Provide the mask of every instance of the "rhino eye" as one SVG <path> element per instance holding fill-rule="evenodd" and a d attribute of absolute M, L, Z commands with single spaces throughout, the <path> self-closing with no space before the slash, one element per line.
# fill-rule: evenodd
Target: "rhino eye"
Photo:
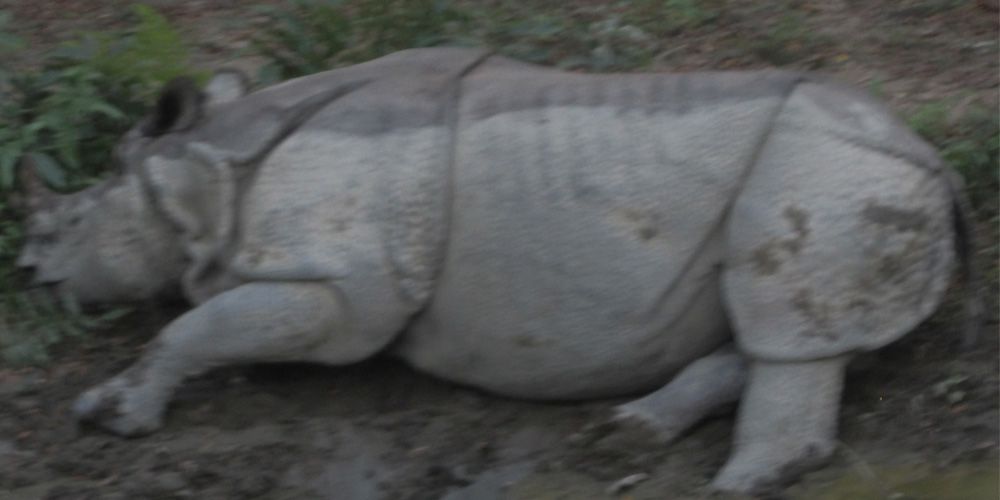
<path fill-rule="evenodd" d="M 81 221 L 82 219 L 83 218 L 79 215 L 75 215 L 71 217 L 70 217 L 67 223 L 71 227 L 77 226 Z"/>

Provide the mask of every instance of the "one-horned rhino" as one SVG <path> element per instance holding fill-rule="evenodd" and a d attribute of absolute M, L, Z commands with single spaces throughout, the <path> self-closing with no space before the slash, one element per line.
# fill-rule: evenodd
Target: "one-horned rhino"
<path fill-rule="evenodd" d="M 233 73 L 221 73 L 203 90 L 179 82 L 166 88 L 152 114 L 127 133 L 116 150 L 119 175 L 82 192 L 60 196 L 35 192 L 28 240 L 20 264 L 36 269 L 36 280 L 87 303 L 139 299 L 179 288 L 195 307 L 166 327 L 131 368 L 84 393 L 73 406 L 76 416 L 128 436 L 159 428 L 171 393 L 183 379 L 226 364 L 293 360 L 341 365 L 389 352 L 428 374 L 520 399 L 568 400 L 646 393 L 644 397 L 617 407 L 616 422 L 647 426 L 667 442 L 721 406 L 740 402 L 733 452 L 713 484 L 717 489 L 753 492 L 832 454 L 845 365 L 853 354 L 881 347 L 912 329 L 936 308 L 963 253 L 957 181 L 931 148 L 864 93 L 812 74 L 770 71 L 675 74 L 572 74 L 525 64 L 473 49 L 412 49 L 248 93 Z"/>

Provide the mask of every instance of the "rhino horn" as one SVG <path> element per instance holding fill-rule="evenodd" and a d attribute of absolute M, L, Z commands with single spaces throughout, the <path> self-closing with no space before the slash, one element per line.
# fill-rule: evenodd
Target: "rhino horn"
<path fill-rule="evenodd" d="M 188 77 L 179 77 L 172 80 L 165 85 L 158 98 L 152 115 L 146 118 L 141 128 L 142 134 L 148 137 L 156 137 L 168 133 L 186 130 L 195 125 L 202 117 L 206 96 L 198 87 L 194 80 Z"/>

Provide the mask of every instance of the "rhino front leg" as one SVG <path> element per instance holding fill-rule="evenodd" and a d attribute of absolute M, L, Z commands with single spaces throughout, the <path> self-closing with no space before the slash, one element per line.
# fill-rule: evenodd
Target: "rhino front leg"
<path fill-rule="evenodd" d="M 623 425 L 636 424 L 652 430 L 661 441 L 668 443 L 673 441 L 684 432 L 705 418 L 738 401 L 745 384 L 747 369 L 743 356 L 730 344 L 690 364 L 664 387 L 640 399 L 623 404 L 615 408 L 613 420 Z"/>
<path fill-rule="evenodd" d="M 351 337 L 342 324 L 343 307 L 333 290 L 323 285 L 300 283 L 252 283 L 222 293 L 183 315 L 166 327 L 149 346 L 137 362 L 120 374 L 82 394 L 72 407 L 76 419 L 93 422 L 120 435 L 134 435 L 151 432 L 161 426 L 164 410 L 176 386 L 186 378 L 219 366 L 242 363 L 306 360 L 312 351 L 330 341 L 342 341 L 344 348 L 341 358 L 346 362 L 365 358 L 382 346 Z"/>
<path fill-rule="evenodd" d="M 755 361 L 751 365 L 747 388 L 741 400 L 733 450 L 727 463 L 711 485 L 718 490 L 740 492 L 760 492 L 826 462 L 835 450 L 838 413 L 847 355 L 820 360 L 799 362 L 777 362 Z"/>

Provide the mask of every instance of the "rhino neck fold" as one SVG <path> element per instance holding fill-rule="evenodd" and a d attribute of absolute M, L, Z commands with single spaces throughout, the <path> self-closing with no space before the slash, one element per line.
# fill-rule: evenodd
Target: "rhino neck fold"
<path fill-rule="evenodd" d="M 232 167 L 219 152 L 204 144 L 192 144 L 183 158 L 151 157 L 140 168 L 135 169 L 156 213 L 174 227 L 189 263 L 181 278 L 181 287 L 186 297 L 193 302 L 200 303 L 226 287 L 220 260 L 224 250 L 232 241 L 235 223 L 236 184 Z"/>
<path fill-rule="evenodd" d="M 330 103 L 369 84 L 371 79 L 362 79 L 355 81 L 350 81 L 331 89 L 309 97 L 291 107 L 284 109 L 265 108 L 264 112 L 271 119 L 269 124 L 270 129 L 255 139 L 261 141 L 261 146 L 248 152 L 241 152 L 241 146 L 246 146 L 245 140 L 240 136 L 237 144 L 220 143 L 219 146 L 227 150 L 229 157 L 236 164 L 242 166 L 252 165 L 258 162 L 297 129 Z"/>
<path fill-rule="evenodd" d="M 445 196 L 443 217 L 444 237 L 433 272 L 432 282 L 438 282 L 448 256 L 449 244 L 452 238 L 453 214 L 455 207 L 455 175 L 457 151 L 457 140 L 461 116 L 460 110 L 462 99 L 462 87 L 464 79 L 496 54 L 492 51 L 486 51 L 467 64 L 456 76 L 453 81 L 450 93 L 450 99 L 446 101 L 444 110 L 448 133 L 447 167 L 444 191 Z"/>

